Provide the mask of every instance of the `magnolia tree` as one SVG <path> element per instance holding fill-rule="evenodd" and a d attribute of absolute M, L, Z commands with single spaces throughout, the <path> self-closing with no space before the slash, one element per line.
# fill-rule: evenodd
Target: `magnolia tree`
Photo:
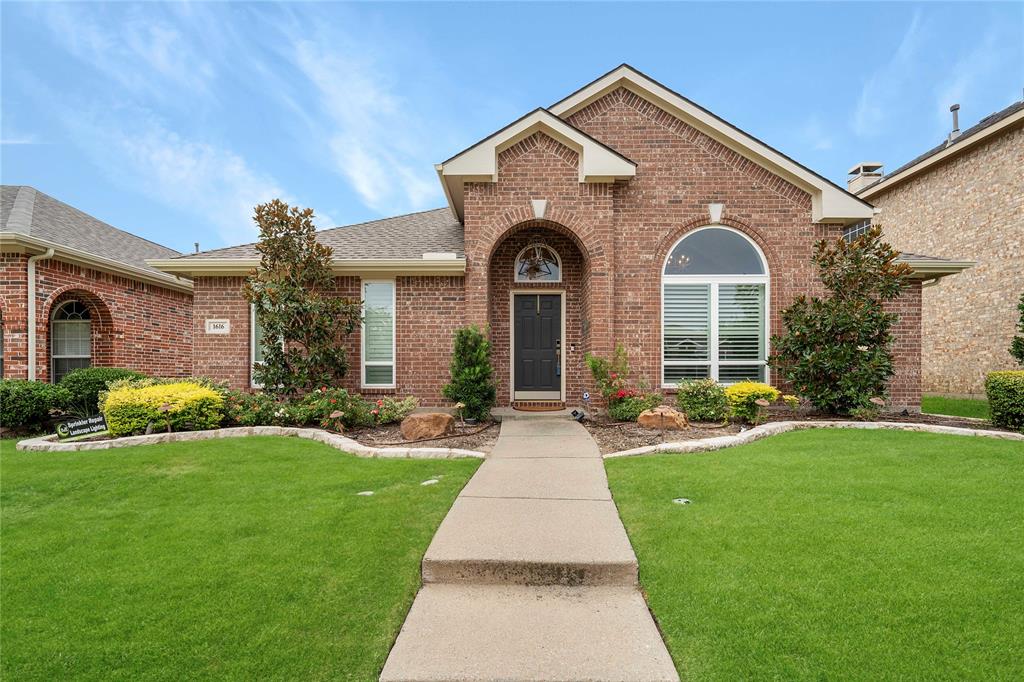
<path fill-rule="evenodd" d="M 895 372 L 890 347 L 893 339 L 891 331 L 899 316 L 884 310 L 884 303 L 898 298 L 911 268 L 897 261 L 898 253 L 882 241 L 877 227 L 850 243 L 842 239 L 830 243 L 824 240 L 816 244 L 813 261 L 829 294 L 823 298 L 799 296 L 791 306 L 781 312 L 786 334 L 772 338 L 774 353 L 771 363 L 789 383 L 815 407 L 828 413 L 845 415 L 859 409 L 870 408 L 872 400 L 884 395 L 888 381 Z"/>
<path fill-rule="evenodd" d="M 360 303 L 333 295 L 334 277 L 330 265 L 333 250 L 317 241 L 312 209 L 298 209 L 276 199 L 256 207 L 254 218 L 260 229 L 260 238 L 256 247 L 261 256 L 260 265 L 246 277 L 242 292 L 251 304 L 262 331 L 263 362 L 253 366 L 254 379 L 267 391 L 281 395 L 304 394 L 320 386 L 336 384 L 347 372 L 344 337 L 351 333 L 360 320 Z"/>
<path fill-rule="evenodd" d="M 1024 366 L 1024 293 L 1022 293 L 1017 306 L 1020 316 L 1017 326 L 1017 330 L 1023 335 L 1016 335 L 1013 337 L 1009 351 L 1012 357 L 1017 361 L 1019 365 Z"/>

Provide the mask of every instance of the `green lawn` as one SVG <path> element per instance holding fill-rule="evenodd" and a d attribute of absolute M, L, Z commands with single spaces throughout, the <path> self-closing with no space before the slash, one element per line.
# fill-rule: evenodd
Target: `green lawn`
<path fill-rule="evenodd" d="M 922 413 L 989 419 L 990 415 L 987 400 L 982 399 L 952 398 L 935 395 L 923 395 L 922 400 Z"/>
<path fill-rule="evenodd" d="M 76 453 L 20 453 L 7 441 L 0 445 L 0 513 L 2 517 L 2 663 L 0 675 L 4 680 L 139 679 L 376 679 L 419 584 L 420 560 L 432 536 L 459 491 L 478 466 L 477 460 L 362 460 L 317 443 L 289 438 L 256 437 Z M 423 480 L 439 475 L 440 484 L 421 486 Z M 355 495 L 373 489 L 372 498 Z"/>
<path fill-rule="evenodd" d="M 785 434 L 737 448 L 697 455 L 665 455 L 607 460 L 611 489 L 640 562 L 641 581 L 683 679 L 1024 679 L 1024 443 L 918 433 L 820 430 Z M 679 496 L 693 500 L 688 506 L 671 503 Z"/>

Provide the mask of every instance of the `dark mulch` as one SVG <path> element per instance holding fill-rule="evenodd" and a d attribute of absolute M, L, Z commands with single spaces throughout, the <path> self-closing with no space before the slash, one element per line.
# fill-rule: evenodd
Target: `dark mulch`
<path fill-rule="evenodd" d="M 456 422 L 454 431 L 451 435 L 437 439 L 422 440 L 411 442 L 404 439 L 400 431 L 400 424 L 394 424 L 369 428 L 360 428 L 347 431 L 344 435 L 365 445 L 377 447 L 395 447 L 406 446 L 467 449 L 486 452 L 490 452 L 498 436 L 498 424 L 494 422 L 486 424 L 464 425 Z"/>
<path fill-rule="evenodd" d="M 602 454 L 666 443 L 701 439 L 738 433 L 744 428 L 734 423 L 722 424 L 692 423 L 689 429 L 664 431 L 644 428 L 632 422 L 614 422 L 601 414 L 583 423 L 598 445 Z M 918 413 L 904 415 L 900 413 L 881 413 L 877 421 L 916 423 L 977 429 L 1002 430 L 985 421 Z M 788 408 L 768 408 L 765 421 L 831 421 L 838 418 L 802 410 L 795 414 Z"/>

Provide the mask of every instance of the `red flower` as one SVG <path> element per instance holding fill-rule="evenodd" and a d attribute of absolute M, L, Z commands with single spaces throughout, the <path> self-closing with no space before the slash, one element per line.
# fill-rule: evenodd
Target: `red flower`
<path fill-rule="evenodd" d="M 337 400 L 333 398 L 331 398 L 329 402 L 332 404 L 336 404 L 337 402 Z"/>
<path fill-rule="evenodd" d="M 620 389 L 617 394 L 617 397 L 621 399 L 627 396 L 627 391 Z"/>
<path fill-rule="evenodd" d="M 371 414 L 375 416 L 379 413 L 377 409 L 371 411 Z"/>
<path fill-rule="evenodd" d="M 382 407 L 383 405 L 383 399 L 379 399 L 376 404 L 377 404 L 378 407 Z"/>

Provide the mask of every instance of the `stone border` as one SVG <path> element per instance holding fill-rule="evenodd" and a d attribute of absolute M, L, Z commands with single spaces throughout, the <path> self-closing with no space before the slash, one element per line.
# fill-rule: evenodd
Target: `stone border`
<path fill-rule="evenodd" d="M 625 457 L 655 453 L 690 453 L 711 451 L 744 444 L 767 437 L 791 431 L 819 428 L 882 429 L 934 433 L 963 436 L 985 437 L 1009 440 L 1024 441 L 1024 434 L 1009 432 L 935 425 L 918 423 L 890 422 L 830 421 L 783 421 L 763 424 L 733 435 L 715 437 L 696 440 L 660 444 L 605 454 L 603 458 Z"/>
<path fill-rule="evenodd" d="M 286 436 L 312 440 L 361 457 L 378 458 L 412 458 L 421 459 L 484 458 L 487 454 L 479 451 L 450 448 L 420 448 L 408 447 L 382 448 L 365 446 L 350 438 L 319 429 L 269 426 L 237 427 L 200 431 L 161 433 L 96 441 L 56 442 L 56 435 L 52 435 L 18 441 L 17 450 L 36 452 L 70 452 L 107 449 L 175 442 L 196 441 L 249 436 Z"/>

